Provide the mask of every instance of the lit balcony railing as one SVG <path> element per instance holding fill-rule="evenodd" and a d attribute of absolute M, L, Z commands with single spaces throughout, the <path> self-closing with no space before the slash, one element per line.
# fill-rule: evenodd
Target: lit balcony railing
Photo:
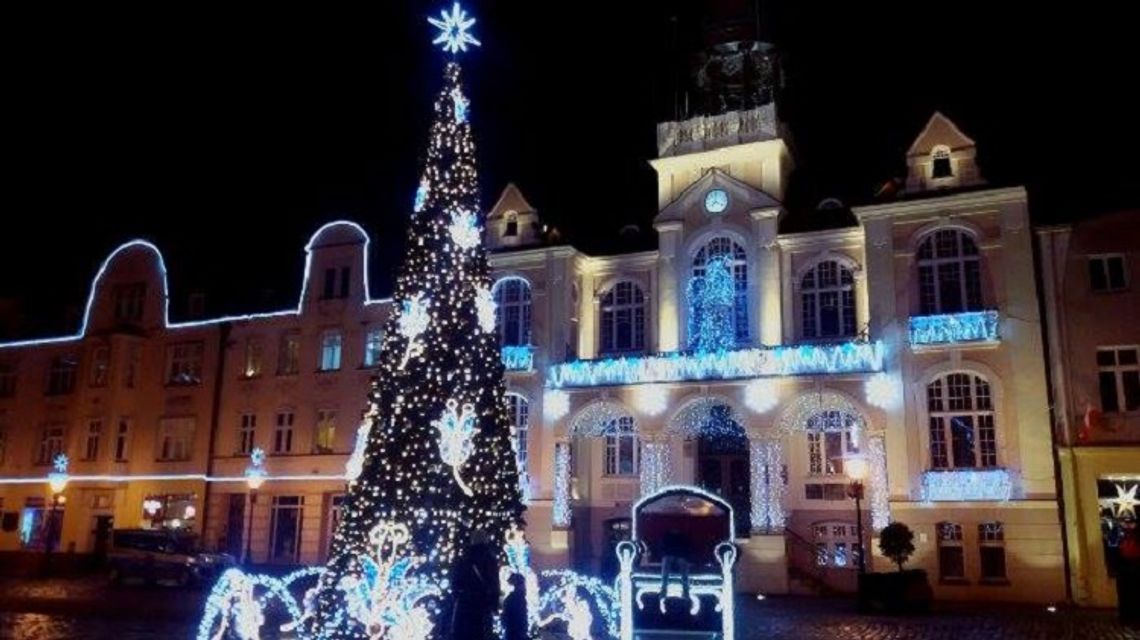
<path fill-rule="evenodd" d="M 999 315 L 996 310 L 981 311 L 939 315 L 917 316 L 909 318 L 909 337 L 911 346 L 930 346 L 969 343 L 987 342 L 996 343 L 999 339 Z"/>
<path fill-rule="evenodd" d="M 924 472 L 922 480 L 922 499 L 927 502 L 956 501 L 1006 501 L 1010 499 L 1013 489 L 1013 482 L 1010 472 L 1005 469 L 958 469 L 956 470 L 933 470 Z"/>
<path fill-rule="evenodd" d="M 529 371 L 533 369 L 534 351 L 534 347 L 527 345 L 520 346 L 503 346 L 501 349 L 501 355 L 502 361 L 507 371 Z"/>
<path fill-rule="evenodd" d="M 707 353 L 668 353 L 655 355 L 574 361 L 551 366 L 547 382 L 550 387 L 585 387 L 660 382 L 732 379 L 765 376 L 840 373 L 877 372 L 882 370 L 884 351 L 882 342 L 851 342 L 827 345 L 808 345 L 742 349 Z"/>

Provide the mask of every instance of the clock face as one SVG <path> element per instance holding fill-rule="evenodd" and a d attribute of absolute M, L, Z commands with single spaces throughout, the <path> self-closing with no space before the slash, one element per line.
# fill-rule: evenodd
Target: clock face
<path fill-rule="evenodd" d="M 704 203 L 705 208 L 708 213 L 715 214 L 721 213 L 725 211 L 728 205 L 728 193 L 722 189 L 713 189 L 707 192 Z"/>

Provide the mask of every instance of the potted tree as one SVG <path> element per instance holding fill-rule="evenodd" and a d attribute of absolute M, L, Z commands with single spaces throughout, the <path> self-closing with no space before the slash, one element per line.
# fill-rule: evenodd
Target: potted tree
<path fill-rule="evenodd" d="M 860 583 L 860 603 L 863 608 L 891 613 L 914 613 L 928 611 L 933 594 L 926 572 L 920 569 L 906 570 L 904 566 L 914 552 L 914 534 L 905 523 L 893 522 L 881 531 L 878 545 L 882 554 L 896 564 L 899 570 L 893 572 L 864 574 Z"/>

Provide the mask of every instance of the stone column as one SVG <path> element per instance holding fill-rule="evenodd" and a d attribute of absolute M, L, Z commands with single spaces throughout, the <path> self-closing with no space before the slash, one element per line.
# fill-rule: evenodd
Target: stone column
<path fill-rule="evenodd" d="M 655 225 L 659 235 L 659 258 L 657 278 L 657 350 L 663 352 L 676 351 L 680 344 L 679 306 L 681 302 L 678 283 L 678 268 L 681 222 L 668 222 Z"/>
<path fill-rule="evenodd" d="M 853 291 L 855 302 L 855 326 L 857 331 L 867 330 L 870 337 L 870 316 L 866 273 L 865 269 L 861 268 L 853 272 L 854 286 Z"/>
<path fill-rule="evenodd" d="M 757 311 L 757 318 L 752 320 L 752 329 L 755 342 L 765 345 L 778 345 L 782 343 L 782 295 L 780 253 L 777 241 L 777 226 L 780 215 L 780 209 L 759 209 L 749 212 L 753 222 L 753 232 L 759 250 L 756 255 L 756 272 L 750 285 L 754 292 L 751 301 Z"/>

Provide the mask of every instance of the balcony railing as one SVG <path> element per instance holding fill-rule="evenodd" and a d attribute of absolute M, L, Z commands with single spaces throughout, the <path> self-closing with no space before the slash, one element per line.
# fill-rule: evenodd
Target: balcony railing
<path fill-rule="evenodd" d="M 533 369 L 534 351 L 534 347 L 527 345 L 519 346 L 503 346 L 501 349 L 501 356 L 503 364 L 507 371 L 529 371 Z"/>
<path fill-rule="evenodd" d="M 909 338 L 911 346 L 932 346 L 965 343 L 995 343 L 999 341 L 999 313 L 993 310 L 909 317 Z"/>
<path fill-rule="evenodd" d="M 741 349 L 721 352 L 699 353 L 676 352 L 645 356 L 573 361 L 551 366 L 547 383 L 552 388 L 581 387 L 702 380 L 723 380 L 764 376 L 875 372 L 882 371 L 884 351 L 882 342 L 850 342 L 826 345 L 807 345 Z"/>
<path fill-rule="evenodd" d="M 953 501 L 1006 501 L 1010 499 L 1013 489 L 1013 478 L 1007 469 L 958 469 L 956 470 L 932 470 L 924 472 L 922 480 L 922 500 L 928 502 Z"/>

